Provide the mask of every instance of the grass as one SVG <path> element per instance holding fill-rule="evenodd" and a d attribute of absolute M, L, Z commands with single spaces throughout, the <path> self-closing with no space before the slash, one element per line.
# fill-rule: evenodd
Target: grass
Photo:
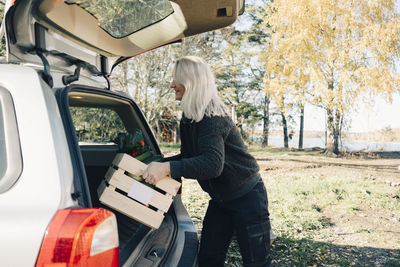
<path fill-rule="evenodd" d="M 178 152 L 180 148 L 180 144 L 175 144 L 163 143 L 159 145 L 161 150 L 164 154 L 174 152 L 172 153 Z"/>
<path fill-rule="evenodd" d="M 277 237 L 273 244 L 271 254 L 274 266 L 400 266 L 400 186 L 392 186 L 393 182 L 400 182 L 399 158 L 388 159 L 353 157 L 328 157 L 317 151 L 298 151 L 273 148 L 263 149 L 251 146 L 249 151 L 257 158 L 262 176 L 268 192 L 270 216 L 273 231 Z M 201 190 L 196 181 L 185 179 L 183 185 L 183 201 L 200 234 L 201 225 L 206 209 L 209 197 Z M 233 240 L 227 256 L 226 266 L 243 266 L 237 243 Z"/>

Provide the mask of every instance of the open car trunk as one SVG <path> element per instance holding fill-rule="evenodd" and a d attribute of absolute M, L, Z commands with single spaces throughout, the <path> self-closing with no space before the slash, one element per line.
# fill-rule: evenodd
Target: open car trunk
<path fill-rule="evenodd" d="M 64 116 L 70 117 L 69 122 L 73 125 L 70 132 L 79 145 L 77 156 L 77 164 L 83 163 L 82 168 L 83 172 L 75 174 L 76 186 L 81 188 L 82 195 L 85 195 L 85 183 L 88 189 L 87 196 L 88 200 L 86 206 L 101 207 L 111 210 L 116 214 L 118 227 L 120 255 L 120 263 L 129 266 L 156 265 L 162 262 L 163 258 L 167 255 L 171 244 L 176 235 L 176 220 L 174 210 L 172 206 L 166 215 L 160 229 L 154 230 L 115 210 L 100 203 L 97 190 L 113 160 L 117 153 L 125 153 L 136 156 L 147 155 L 143 162 L 148 163 L 152 161 L 158 161 L 162 159 L 161 153 L 149 127 L 138 107 L 128 98 L 121 94 L 79 86 L 72 86 L 63 90 L 61 101 L 67 107 L 64 112 Z"/>
<path fill-rule="evenodd" d="M 8 62 L 41 64 L 59 68 L 73 72 L 78 65 L 82 70 L 96 76 L 109 75 L 113 68 L 128 58 L 133 57 L 149 50 L 178 41 L 184 38 L 205 32 L 225 27 L 233 23 L 244 10 L 244 0 L 189 0 L 161 0 L 153 1 L 131 0 L 120 1 L 102 0 L 98 1 L 80 0 L 63 0 L 15 1 L 7 0 L 5 9 L 7 16 L 6 30 L 7 34 L 7 58 Z M 49 75 L 46 68 L 45 75 Z"/>

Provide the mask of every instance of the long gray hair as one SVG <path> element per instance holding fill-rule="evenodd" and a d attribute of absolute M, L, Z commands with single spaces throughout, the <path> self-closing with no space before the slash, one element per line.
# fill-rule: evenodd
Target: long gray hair
<path fill-rule="evenodd" d="M 203 119 L 204 115 L 209 116 L 226 116 L 229 114 L 222 100 L 220 99 L 215 82 L 214 76 L 209 66 L 202 58 L 194 56 L 186 56 L 179 59 L 175 64 L 173 71 L 173 78 L 175 82 L 182 84 L 185 88 L 185 92 L 182 98 L 183 111 L 186 117 L 197 122 Z"/>

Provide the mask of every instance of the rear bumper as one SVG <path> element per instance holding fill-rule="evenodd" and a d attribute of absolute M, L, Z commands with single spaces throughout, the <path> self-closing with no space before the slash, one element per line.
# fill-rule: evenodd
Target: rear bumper
<path fill-rule="evenodd" d="M 176 215 L 177 230 L 178 229 L 174 245 L 166 260 L 163 265 L 168 266 L 179 266 L 177 267 L 196 266 L 197 264 L 197 255 L 199 244 L 197 233 L 196 229 L 192 220 L 183 204 L 181 200 L 181 195 L 177 195 L 174 200 L 173 205 Z M 171 265 L 169 264 L 174 263 Z"/>

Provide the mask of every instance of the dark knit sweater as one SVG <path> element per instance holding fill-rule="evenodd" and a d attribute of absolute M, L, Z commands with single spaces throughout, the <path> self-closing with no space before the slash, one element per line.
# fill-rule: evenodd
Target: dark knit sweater
<path fill-rule="evenodd" d="M 170 160 L 171 177 L 178 179 L 182 177 L 188 178 L 197 179 L 202 189 L 208 193 L 214 199 L 220 201 L 225 201 L 235 199 L 249 192 L 255 185 L 259 181 L 260 177 L 258 173 L 259 167 L 254 157 L 249 154 L 240 134 L 231 118 L 218 116 L 210 117 L 205 116 L 200 122 L 192 122 L 183 116 L 180 124 L 181 144 L 181 154 L 165 160 Z"/>

